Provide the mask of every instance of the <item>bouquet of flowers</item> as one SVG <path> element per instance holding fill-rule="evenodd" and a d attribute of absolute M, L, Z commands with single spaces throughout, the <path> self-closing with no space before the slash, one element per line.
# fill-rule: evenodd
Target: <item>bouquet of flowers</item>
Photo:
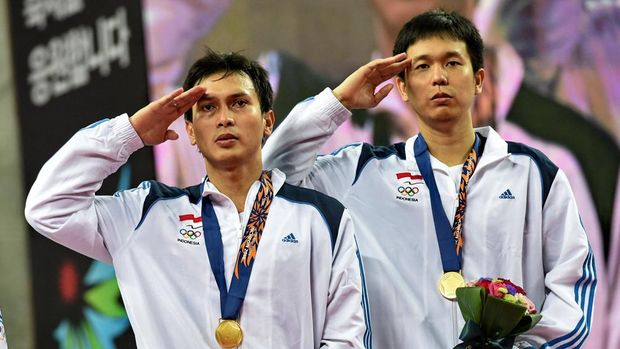
<path fill-rule="evenodd" d="M 532 301 L 527 298 L 524 290 L 507 279 L 499 278 L 494 279 L 481 277 L 478 281 L 466 283 L 466 287 L 461 287 L 456 290 L 457 301 L 462 314 L 466 322 L 459 338 L 463 341 L 453 349 L 487 348 L 511 349 L 516 336 L 534 327 L 540 320 L 542 315 L 538 314 Z"/>

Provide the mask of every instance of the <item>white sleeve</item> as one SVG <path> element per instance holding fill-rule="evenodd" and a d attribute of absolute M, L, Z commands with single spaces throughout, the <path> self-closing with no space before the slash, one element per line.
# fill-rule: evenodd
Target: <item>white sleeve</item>
<path fill-rule="evenodd" d="M 545 347 L 580 348 L 589 334 L 597 280 L 594 258 L 578 213 L 577 206 L 565 174 L 559 169 L 543 209 L 543 266 L 545 273 L 544 282 L 546 290 L 546 296 L 541 309 L 542 319 L 535 327 L 524 335 L 517 337 L 517 342 L 524 341 L 538 348 Z"/>
<path fill-rule="evenodd" d="M 128 116 L 125 114 L 114 119 L 90 126 L 76 133 L 42 168 L 29 193 L 26 201 L 25 214 L 28 223 L 41 234 L 63 245 L 89 257 L 110 263 L 112 254 L 123 242 L 136 225 L 140 216 L 142 200 L 147 193 L 147 188 L 143 187 L 130 192 L 125 192 L 109 196 L 95 196 L 95 192 L 101 187 L 103 180 L 121 167 L 133 152 L 143 147 L 143 143 L 129 122 Z"/>
<path fill-rule="evenodd" d="M 345 209 L 340 225 L 338 235 L 334 249 L 325 322 L 320 348 L 338 349 L 353 348 L 364 348 L 365 341 L 370 341 L 369 317 L 367 311 L 366 304 L 363 300 L 363 285 L 361 265 L 354 236 L 353 224 L 347 211 Z"/>
<path fill-rule="evenodd" d="M 2 313 L 0 311 L 0 349 L 7 349 L 7 339 L 6 334 L 3 323 Z"/>
<path fill-rule="evenodd" d="M 358 160 L 361 149 L 361 144 L 350 147 L 344 147 L 330 155 L 316 157 L 320 148 L 334 132 L 351 114 L 337 99 L 330 89 L 326 89 L 318 95 L 300 103 L 296 106 L 268 139 L 263 149 L 263 161 L 266 168 L 278 168 L 286 174 L 288 183 L 314 189 L 341 200 L 354 180 Z"/>

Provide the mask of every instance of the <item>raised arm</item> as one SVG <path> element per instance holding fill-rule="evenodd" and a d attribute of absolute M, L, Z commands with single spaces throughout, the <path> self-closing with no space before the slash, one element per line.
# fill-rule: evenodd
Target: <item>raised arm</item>
<path fill-rule="evenodd" d="M 377 86 L 404 70 L 412 63 L 404 53 L 388 58 L 375 60 L 361 67 L 349 76 L 335 90 L 326 89 L 318 95 L 300 103 L 291 112 L 268 140 L 263 150 L 263 160 L 266 168 L 278 168 L 287 174 L 287 182 L 313 188 L 341 199 L 354 178 L 359 152 L 352 149 L 345 149 L 334 155 L 321 156 L 317 159 L 319 149 L 342 123 L 351 115 L 350 109 L 373 108 L 393 89 L 393 84 L 388 84 L 377 90 Z"/>
<path fill-rule="evenodd" d="M 132 153 L 147 144 L 154 144 L 170 139 L 175 139 L 176 134 L 168 132 L 167 128 L 171 122 L 193 104 L 194 100 L 204 93 L 204 89 L 200 88 L 183 93 L 178 90 L 150 104 L 136 113 L 130 118 L 125 114 L 116 118 L 95 124 L 79 131 L 44 165 L 34 183 L 26 200 L 25 215 L 27 220 L 38 232 L 59 243 L 87 256 L 107 262 L 111 262 L 111 252 L 120 246 L 127 230 L 135 227 L 134 221 L 140 217 L 141 200 L 148 192 L 148 188 L 144 187 L 112 196 L 95 197 L 95 192 L 101 187 L 103 180 L 116 171 L 124 164 Z"/>

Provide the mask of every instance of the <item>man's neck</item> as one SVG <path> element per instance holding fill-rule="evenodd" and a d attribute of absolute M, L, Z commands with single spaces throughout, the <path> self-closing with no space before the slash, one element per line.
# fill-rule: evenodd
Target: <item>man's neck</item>
<path fill-rule="evenodd" d="M 207 164 L 207 172 L 209 180 L 220 192 L 232 200 L 236 207 L 238 212 L 243 212 L 247 195 L 253 183 L 260 178 L 262 171 L 262 165 L 260 161 L 256 164 L 249 166 L 247 165 L 235 167 L 220 168 Z"/>
<path fill-rule="evenodd" d="M 420 130 L 428 146 L 429 152 L 436 158 L 447 166 L 454 166 L 464 163 L 475 141 L 475 136 L 473 127 L 452 128 L 440 130 L 427 127 L 421 125 Z"/>

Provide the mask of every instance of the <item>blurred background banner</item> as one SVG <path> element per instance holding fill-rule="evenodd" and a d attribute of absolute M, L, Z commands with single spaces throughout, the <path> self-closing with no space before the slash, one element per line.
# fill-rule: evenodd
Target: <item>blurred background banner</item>
<path fill-rule="evenodd" d="M 458 11 L 474 21 L 486 42 L 484 93 L 477 97 L 473 111 L 475 126 L 491 125 L 507 140 L 525 143 L 542 151 L 565 172 L 571 184 L 596 260 L 598 287 L 590 337 L 582 346 L 587 349 L 620 349 L 620 330 L 615 329 L 620 321 L 620 89 L 620 0 L 250 0 L 144 0 L 140 1 L 48 0 L 0 1 L 0 94 L 0 119 L 6 127 L 0 131 L 3 156 L 0 189 L 16 197 L 25 196 L 42 164 L 77 130 L 103 118 L 135 110 L 181 85 L 189 65 L 203 54 L 205 45 L 222 52 L 236 51 L 256 59 L 268 70 L 275 95 L 276 124 L 280 123 L 296 103 L 337 84 L 358 67 L 372 59 L 391 55 L 393 42 L 403 24 L 417 14 L 438 7 Z M 89 260 L 53 243 L 24 227 L 22 200 L 0 202 L 0 302 L 10 348 L 135 348 L 111 266 Z M 139 151 L 115 176 L 106 181 L 101 194 L 135 186 L 139 181 L 155 178 L 169 185 L 186 186 L 197 184 L 205 174 L 204 161 L 188 141 L 182 117 L 173 124 L 181 139 Z M 355 111 L 321 150 L 326 153 L 352 142 L 362 141 L 383 144 L 401 141 L 417 133 L 415 115 L 394 91 L 373 110 Z M 9 282 L 2 277 L 11 274 L 15 281 Z"/>
<path fill-rule="evenodd" d="M 139 1 L 121 1 L 67 0 L 63 1 L 25 0 L 9 2 L 11 46 L 21 144 L 24 191 L 29 189 L 44 162 L 78 130 L 104 118 L 112 117 L 123 112 L 132 113 L 148 102 L 148 86 L 142 22 L 142 9 Z M 107 348 L 135 346 L 111 266 L 91 260 L 56 244 L 31 230 L 29 237 L 34 326 L 36 331 L 35 345 L 39 348 Z M 152 149 L 145 148 L 132 156 L 130 162 L 106 181 L 98 194 L 110 194 L 139 184 L 139 179 L 154 178 Z M 16 347 L 20 338 L 12 338 Z"/>

